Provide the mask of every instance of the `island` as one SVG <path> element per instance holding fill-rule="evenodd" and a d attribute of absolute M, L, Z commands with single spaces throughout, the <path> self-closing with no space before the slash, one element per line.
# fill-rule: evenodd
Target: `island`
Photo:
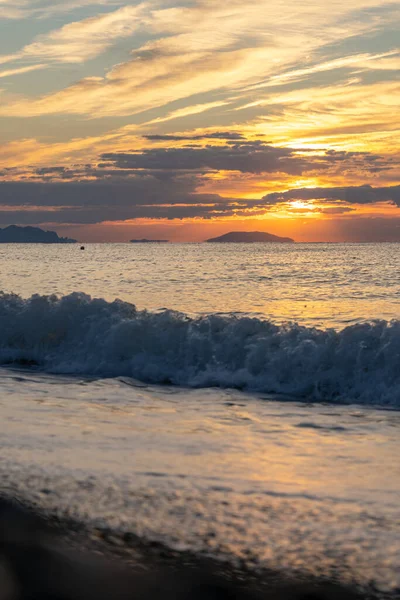
<path fill-rule="evenodd" d="M 205 240 L 208 243 L 271 243 L 269 242 L 278 243 L 294 243 L 293 239 L 286 237 L 280 237 L 266 232 L 250 231 L 251 232 L 243 231 L 233 231 L 218 237 Z"/>
<path fill-rule="evenodd" d="M 133 239 L 129 241 L 131 242 L 129 243 L 169 243 L 169 240 L 162 240 L 144 239 Z"/>
<path fill-rule="evenodd" d="M 64 237 L 59 237 L 57 233 L 53 231 L 46 231 L 36 227 L 26 226 L 26 227 L 11 225 L 3 229 L 0 229 L 0 243 L 38 243 L 55 244 L 76 243 L 77 240 Z"/>

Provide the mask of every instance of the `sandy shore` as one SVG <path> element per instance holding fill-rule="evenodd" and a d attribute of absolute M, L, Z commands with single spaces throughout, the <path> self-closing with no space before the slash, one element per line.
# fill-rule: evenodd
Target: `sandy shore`
<path fill-rule="evenodd" d="M 397 412 L 262 400 L 233 390 L 193 390 L 145 385 L 131 380 L 93 380 L 2 369 L 0 380 L 0 490 L 5 496 L 0 510 L 1 600 L 100 600 L 108 598 L 254 598 L 299 599 L 394 598 L 400 596 L 399 435 L 400 422 Z M 26 510 L 10 505 L 9 498 L 19 499 Z"/>
<path fill-rule="evenodd" d="M 253 572 L 243 567 L 186 552 L 174 551 L 159 543 L 147 542 L 132 534 L 119 535 L 109 529 L 91 529 L 84 523 L 59 517 L 23 502 L 3 496 L 0 500 L 0 600 L 155 600 L 159 599 L 168 600 L 226 600 L 230 599 L 245 600 L 267 598 L 273 600 L 351 600 L 383 597 L 372 590 L 358 590 L 338 585 L 332 582 L 273 572 Z"/>

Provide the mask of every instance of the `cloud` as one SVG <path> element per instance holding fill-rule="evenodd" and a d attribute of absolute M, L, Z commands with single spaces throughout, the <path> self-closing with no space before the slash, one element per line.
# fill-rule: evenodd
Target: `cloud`
<path fill-rule="evenodd" d="M 29 0 L 0 0 L 0 5 L 1 17 L 4 19 L 18 19 L 24 16 L 29 6 Z"/>
<path fill-rule="evenodd" d="M 336 215 L 341 214 L 350 213 L 355 211 L 355 209 L 351 207 L 339 206 L 337 207 L 320 208 L 319 211 L 320 213 L 328 215 Z"/>
<path fill-rule="evenodd" d="M 33 224 L 48 221 L 63 223 L 93 223 L 141 218 L 164 219 L 180 219 L 197 217 L 206 218 L 244 214 L 253 207 L 252 202 L 238 198 L 223 198 L 215 194 L 202 194 L 196 192 L 198 182 L 194 177 L 161 176 L 145 174 L 135 176 L 125 180 L 111 179 L 103 181 L 68 182 L 0 182 L 0 223 L 28 223 Z M 62 172 L 62 167 L 54 167 L 51 172 Z"/>
<path fill-rule="evenodd" d="M 31 43 L 12 55 L 0 56 L 0 64 L 18 60 L 34 60 L 64 63 L 82 63 L 97 56 L 106 50 L 116 39 L 131 36 L 138 27 L 140 22 L 140 18 L 145 8 L 145 3 L 137 6 L 126 6 L 115 11 L 67 24 L 61 28 L 39 36 Z"/>
<path fill-rule="evenodd" d="M 32 205 L 45 207 L 54 206 L 112 206 L 116 201 L 126 205 L 143 204 L 172 204 L 188 202 L 187 198 L 195 190 L 195 182 L 193 178 L 159 177 L 147 174 L 138 174 L 126 180 L 111 178 L 107 181 L 75 181 L 64 183 L 48 181 L 12 181 L 0 182 L 0 190 L 1 206 L 28 206 Z M 50 169 L 60 171 L 63 167 L 54 167 Z M 41 173 L 48 173 L 49 169 L 40 169 Z"/>
<path fill-rule="evenodd" d="M 237 78 L 237 72 L 247 73 L 253 61 L 260 63 L 267 58 L 267 51 L 257 57 L 245 50 L 238 50 L 227 53 L 218 53 L 214 55 L 210 52 L 167 54 L 152 52 L 138 53 L 132 61 L 117 66 L 107 73 L 105 77 L 87 77 L 64 89 L 35 99 L 23 97 L 9 100 L 5 97 L 0 109 L 0 115 L 19 117 L 59 114 L 89 115 L 90 117 L 123 116 L 138 114 L 179 100 L 230 86 Z M 194 110 L 189 106 L 165 117 L 154 119 L 152 123 L 200 113 L 217 106 L 223 106 L 224 102 L 218 101 L 199 108 L 197 104 Z"/>
<path fill-rule="evenodd" d="M 151 134 L 143 135 L 143 139 L 144 138 L 150 141 L 195 141 L 209 139 L 219 139 L 225 141 L 233 140 L 234 141 L 241 140 L 245 139 L 244 135 L 239 133 L 224 131 L 219 132 L 213 132 L 201 134 L 187 135 L 156 134 Z"/>
<path fill-rule="evenodd" d="M 168 121 L 182 118 L 198 114 L 217 108 L 225 106 L 229 104 L 229 102 L 223 101 L 216 101 L 212 102 L 203 104 L 197 104 L 173 111 L 162 117 L 159 117 L 147 122 L 146 125 L 159 124 Z"/>
<path fill-rule="evenodd" d="M 15 223 L 33 224 L 47 222 L 91 224 L 106 221 L 120 221 L 144 218 L 153 219 L 184 219 L 191 218 L 214 219 L 230 217 L 243 218 L 260 216 L 281 203 L 287 204 L 294 200 L 321 200 L 326 206 L 309 206 L 328 217 L 353 212 L 353 208 L 347 204 L 359 205 L 372 204 L 384 201 L 400 205 L 400 186 L 374 188 L 367 186 L 340 188 L 323 188 L 292 190 L 286 192 L 269 194 L 261 199 L 253 198 L 223 197 L 217 194 L 202 193 L 199 178 L 194 174 L 190 175 L 155 171 L 134 172 L 96 169 L 82 164 L 80 173 L 97 174 L 99 179 L 83 181 L 71 181 L 69 170 L 59 166 L 38 169 L 37 174 L 43 181 L 6 181 L 0 183 L 0 222 L 4 224 Z M 307 212 L 306 207 L 298 207 L 297 213 Z"/>
<path fill-rule="evenodd" d="M 34 65 L 23 67 L 21 67 L 0 71 L 0 78 L 3 78 L 20 74 L 22 74 L 34 71 L 42 68 L 46 66 L 45 64 L 36 64 L 38 65 Z"/>
<path fill-rule="evenodd" d="M 86 222 L 118 218 L 205 216 L 273 212 L 273 206 L 292 201 L 290 197 L 275 201 L 269 193 L 262 202 L 257 198 L 266 192 L 298 185 L 341 186 L 328 188 L 349 198 L 362 198 L 364 205 L 382 201 L 386 183 L 399 181 L 395 152 L 398 139 L 396 112 L 399 88 L 394 75 L 399 61 L 383 31 L 393 18 L 395 3 L 388 0 L 335 0 L 328 8 L 318 0 L 233 0 L 227 4 L 208 0 L 178 3 L 167 0 L 149 0 L 124 6 L 113 0 L 12 0 L 0 0 L 0 9 L 43 19 L 39 30 L 47 32 L 18 46 L 21 50 L 0 58 L 4 65 L 13 61 L 0 77 L 17 76 L 51 64 L 54 70 L 10 84 L 1 91 L 0 116 L 15 118 L 6 122 L 1 163 L 16 169 L 4 172 L 4 178 L 22 180 L 31 186 L 36 205 L 24 200 L 30 187 L 8 189 L 7 199 L 15 209 L 13 218 L 39 219 L 42 212 L 53 212 L 60 218 Z M 319 198 L 319 212 L 341 218 L 361 203 L 336 198 Z M 65 15 L 48 22 L 43 17 L 91 4 L 103 7 L 104 15 L 85 7 L 67 18 L 74 21 L 54 30 L 54 23 L 66 23 Z M 373 193 L 364 188 L 357 195 L 355 185 L 366 182 L 374 184 Z M 13 213 L 0 196 L 7 218 Z M 178 131 L 171 121 L 185 118 Z M 55 65 L 63 65 L 62 73 L 53 76 Z M 64 188 L 39 188 L 43 185 L 69 185 Z M 246 141 L 246 137 L 273 141 Z M 93 17 L 77 20 L 94 11 Z M 63 80 L 75 83 L 62 86 Z M 88 62 L 106 52 L 99 60 Z M 241 195 L 256 199 L 242 200 Z"/>
<path fill-rule="evenodd" d="M 107 71 L 104 77 L 87 76 L 69 87 L 34 98 L 5 97 L 0 114 L 7 116 L 34 116 L 66 113 L 99 117 L 132 115 L 176 101 L 186 99 L 188 104 L 170 116 L 156 118 L 157 123 L 184 115 L 191 115 L 194 95 L 239 90 L 247 86 L 296 70 L 296 64 L 307 62 L 322 47 L 371 30 L 371 20 L 354 18 L 354 11 L 374 6 L 376 10 L 387 3 L 383 0 L 355 0 L 351 5 L 343 0 L 331 4 L 329 11 L 319 0 L 311 0 L 305 5 L 294 0 L 267 0 L 232 2 L 227 4 L 200 0 L 188 6 L 168 6 L 168 2 L 150 0 L 146 4 L 121 8 L 105 15 L 66 25 L 61 29 L 47 34 L 22 49 L 16 56 L 44 60 L 64 62 L 82 62 L 103 52 L 118 37 L 128 37 L 139 26 L 149 40 L 134 50 L 128 59 Z M 277 17 L 282 14 L 290 15 L 290 19 Z M 368 59 L 368 54 L 360 54 L 364 61 Z"/>
<path fill-rule="evenodd" d="M 141 152 L 133 153 L 106 153 L 101 156 L 102 160 L 120 169 L 170 170 L 174 171 L 187 170 L 201 170 L 236 171 L 256 173 L 277 172 L 282 172 L 294 174 L 301 174 L 306 168 L 307 163 L 303 158 L 297 157 L 293 150 L 289 149 L 272 147 L 259 142 L 241 143 L 231 145 L 218 146 L 171 148 L 164 148 L 146 149 Z"/>
<path fill-rule="evenodd" d="M 186 171 L 194 170 L 203 172 L 212 171 L 233 171 L 256 174 L 269 173 L 279 173 L 293 175 L 301 175 L 305 173 L 342 171 L 362 173 L 376 173 L 392 167 L 391 159 L 388 163 L 385 158 L 371 153 L 334 151 L 320 152 L 301 152 L 292 148 L 284 148 L 270 145 L 261 141 L 231 140 L 230 144 L 218 145 L 149 148 L 132 152 L 111 152 L 101 154 L 102 166 L 112 166 L 120 169 L 139 170 L 157 170 Z M 182 137 L 177 139 L 172 141 L 182 141 Z"/>
<path fill-rule="evenodd" d="M 377 54 L 366 53 L 347 56 L 314 64 L 307 67 L 286 72 L 270 77 L 268 81 L 259 83 L 248 88 L 253 90 L 280 85 L 284 85 L 291 80 L 298 80 L 306 77 L 312 74 L 341 69 L 344 67 L 350 67 L 359 66 L 366 69 L 385 68 L 382 66 L 386 63 L 391 69 L 395 68 L 396 63 L 398 67 L 399 51 L 394 50 L 383 53 Z M 380 62 L 381 59 L 389 59 L 386 61 Z"/>
<path fill-rule="evenodd" d="M 325 147 L 329 144 L 354 149 L 377 147 L 384 147 L 387 152 L 393 152 L 398 145 L 398 122 L 394 119 L 400 87 L 396 80 L 370 83 L 356 80 L 356 81 L 341 81 L 335 85 L 306 85 L 298 89 L 270 93 L 263 99 L 256 100 L 260 111 L 265 111 L 265 115 L 260 117 L 255 129 L 264 132 L 267 128 L 269 137 L 287 143 L 295 138 L 299 145 L 320 144 Z"/>
<path fill-rule="evenodd" d="M 121 0 L 52 0 L 51 2 L 47 0 L 0 0 L 1 17 L 4 19 L 22 19 L 31 17 L 38 18 L 48 18 L 55 15 L 65 13 L 87 6 L 111 6 L 121 4 Z"/>
<path fill-rule="evenodd" d="M 390 202 L 400 207 L 400 186 L 382 187 L 373 187 L 369 185 L 362 185 L 360 186 L 351 186 L 328 188 L 306 188 L 294 189 L 283 192 L 278 192 L 267 194 L 263 199 L 266 204 L 270 205 L 299 200 L 324 200 L 341 201 L 350 204 L 356 204 L 360 205 L 373 204 L 380 202 Z"/>

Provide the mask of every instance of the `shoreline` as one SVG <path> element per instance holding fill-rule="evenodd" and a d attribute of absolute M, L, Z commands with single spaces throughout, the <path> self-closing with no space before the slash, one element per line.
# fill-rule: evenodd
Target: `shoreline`
<path fill-rule="evenodd" d="M 346 586 L 336 582 L 306 575 L 263 570 L 253 571 L 245 565 L 237 564 L 188 551 L 176 551 L 160 542 L 148 541 L 134 534 L 115 531 L 108 527 L 91 527 L 89 523 L 58 515 L 28 498 L 15 497 L 0 492 L 0 546 L 1 550 L 0 575 L 0 600 L 36 600 L 36 593 L 41 599 L 86 600 L 129 599 L 198 600 L 255 600 L 263 598 L 274 600 L 353 600 L 393 599 L 400 597 L 397 593 L 386 594 L 372 588 L 360 590 L 357 586 Z M 11 588 L 12 594 L 3 593 Z"/>
<path fill-rule="evenodd" d="M 143 577 L 143 586 L 149 586 L 152 572 L 174 589 L 189 577 L 221 580 L 236 592 L 230 598 L 245 599 L 253 589 L 255 597 L 298 600 L 304 592 L 320 600 L 355 598 L 390 599 L 400 597 L 399 560 L 400 530 L 397 469 L 398 428 L 392 416 L 364 414 L 360 409 L 338 409 L 271 402 L 242 402 L 245 397 L 236 392 L 181 391 L 149 386 L 131 387 L 117 380 L 92 382 L 5 372 L 2 379 L 1 426 L 0 489 L 5 497 L 17 499 L 40 515 L 57 531 L 51 551 L 58 555 L 58 546 L 81 556 L 75 568 L 81 573 L 91 556 Z M 23 549 L 18 543 L 12 554 L 17 562 Z M 59 600 L 56 595 L 48 599 L 37 595 L 28 600 Z M 374 442 L 373 432 L 379 431 L 378 442 Z M 154 597 L 145 593 L 143 600 Z"/>

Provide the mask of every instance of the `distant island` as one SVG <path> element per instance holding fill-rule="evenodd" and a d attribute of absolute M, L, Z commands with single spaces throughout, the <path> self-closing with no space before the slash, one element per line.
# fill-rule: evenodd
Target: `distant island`
<path fill-rule="evenodd" d="M 162 240 L 144 239 L 133 239 L 129 241 L 131 242 L 129 243 L 169 243 L 169 240 Z"/>
<path fill-rule="evenodd" d="M 11 225 L 3 229 L 0 229 L 0 243 L 44 243 L 55 244 L 76 243 L 77 240 L 64 237 L 59 237 L 57 233 L 53 231 L 46 231 L 36 227 L 29 227 L 31 226 L 22 227 L 14 225 Z"/>
<path fill-rule="evenodd" d="M 290 243 L 294 243 L 293 239 L 285 237 L 280 237 L 269 233 L 256 231 L 252 232 L 241 232 L 230 232 L 221 236 L 214 238 L 206 240 L 207 243 L 255 243 L 259 242 Z"/>

